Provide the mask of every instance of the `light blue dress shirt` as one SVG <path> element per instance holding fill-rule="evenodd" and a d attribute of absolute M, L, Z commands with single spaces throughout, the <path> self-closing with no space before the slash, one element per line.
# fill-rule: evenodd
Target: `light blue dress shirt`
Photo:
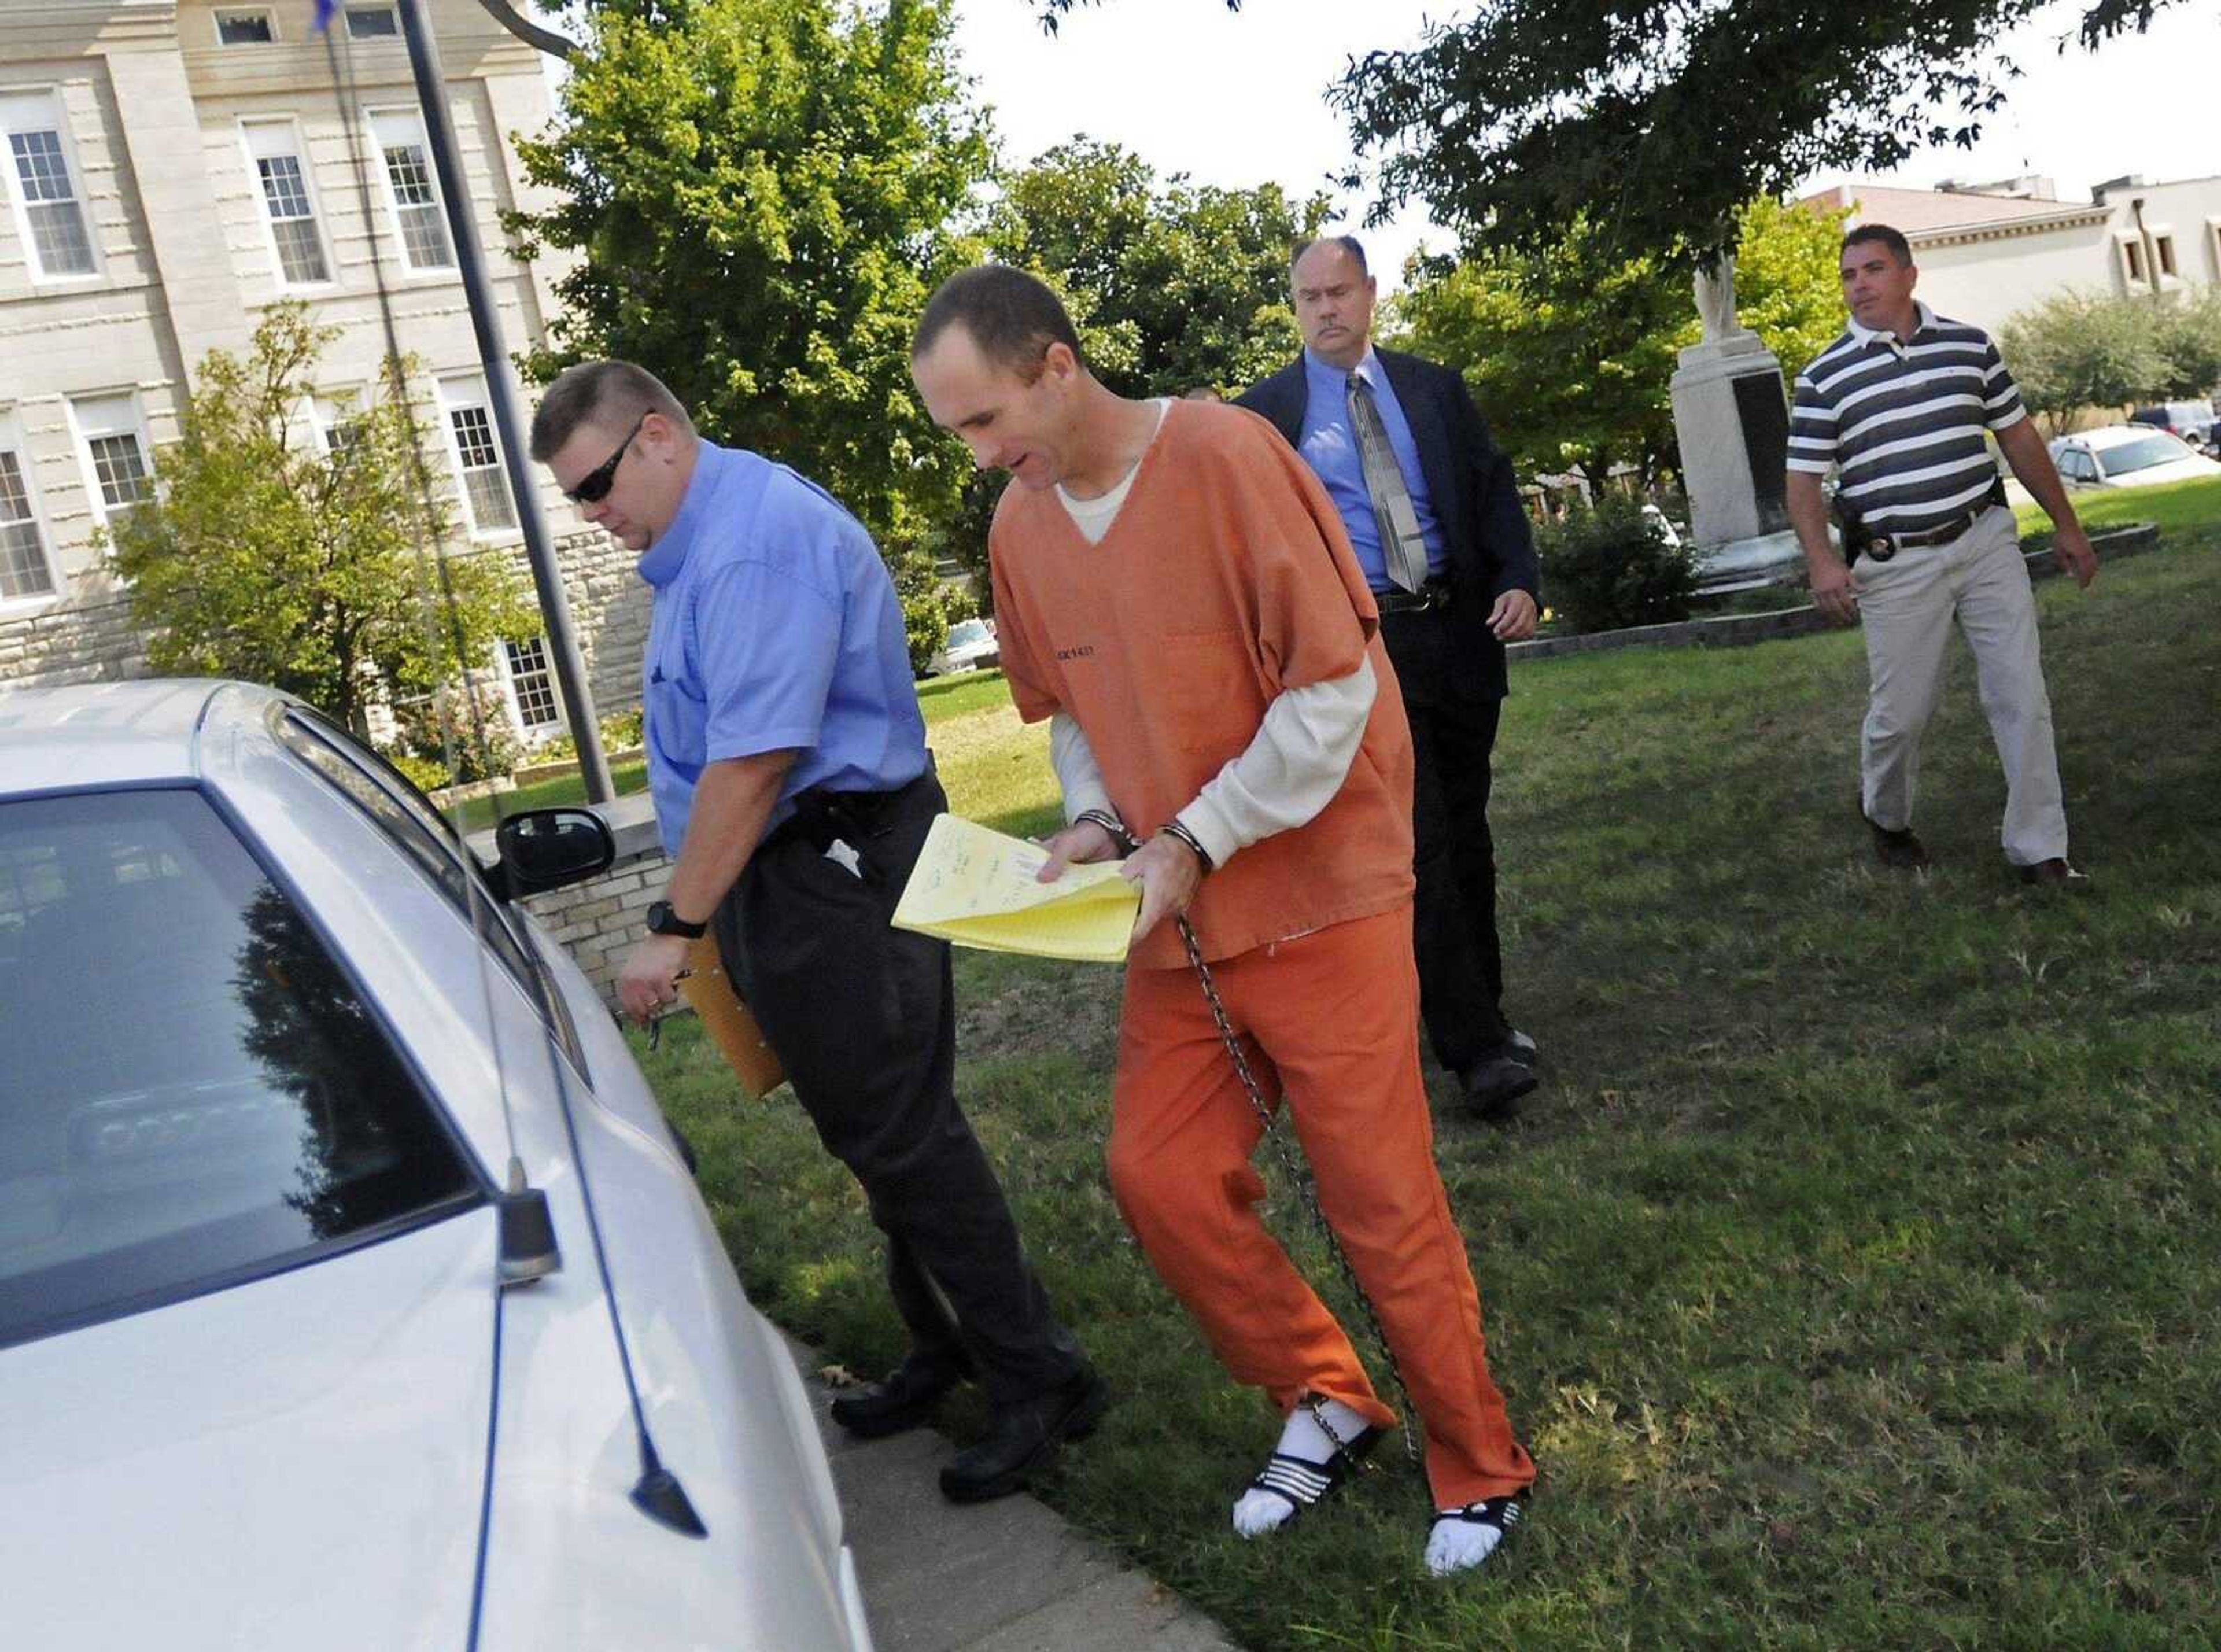
<path fill-rule="evenodd" d="M 1387 573 L 1371 497 L 1364 481 L 1361 459 L 1348 421 L 1348 372 L 1320 360 L 1308 347 L 1303 352 L 1308 397 L 1300 431 L 1299 453 L 1324 485 L 1343 522 L 1361 566 L 1375 593 L 1395 588 Z M 1448 565 L 1447 546 L 1432 504 L 1410 426 L 1376 353 L 1370 347 L 1353 371 L 1371 386 L 1378 410 L 1412 501 L 1424 542 L 1430 577 L 1442 577 Z"/>
<path fill-rule="evenodd" d="M 898 599 L 869 533 L 829 495 L 784 466 L 704 441 L 678 516 L 638 560 L 638 573 L 654 589 L 653 616 L 642 671 L 650 789 L 666 853 L 678 854 L 701 773 L 709 762 L 796 748 L 766 831 L 791 814 L 794 794 L 821 783 L 839 790 L 892 791 L 921 774 L 928 761 Z"/>

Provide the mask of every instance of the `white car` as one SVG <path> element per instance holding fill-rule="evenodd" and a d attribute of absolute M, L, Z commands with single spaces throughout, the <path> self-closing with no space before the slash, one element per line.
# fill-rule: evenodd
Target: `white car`
<path fill-rule="evenodd" d="M 994 666 L 999 664 L 999 644 L 992 622 L 979 617 L 961 621 L 951 627 L 945 645 L 930 657 L 926 674 L 929 676 Z"/>
<path fill-rule="evenodd" d="M 2148 425 L 2128 424 L 2104 427 L 2056 439 L 2049 445 L 2053 461 L 2069 486 L 2117 488 L 2148 486 L 2221 474 L 2221 463 L 2204 456 L 2176 435 Z"/>
<path fill-rule="evenodd" d="M 141 682 L 0 693 L 0 1633 L 8 1647 L 72 1649 L 741 1648 L 867 1652 L 871 1636 L 807 1395 L 780 1341 L 746 1300 L 685 1162 L 611 1017 L 578 969 L 510 902 L 607 867 L 609 832 L 585 810 L 535 810 L 503 827 L 501 863 L 481 872 L 407 781 L 301 704 L 242 685 Z"/>

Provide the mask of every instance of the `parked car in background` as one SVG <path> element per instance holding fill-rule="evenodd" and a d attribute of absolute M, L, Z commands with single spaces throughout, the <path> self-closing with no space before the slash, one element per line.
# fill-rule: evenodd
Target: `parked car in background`
<path fill-rule="evenodd" d="M 767 1648 L 868 1652 L 870 1638 L 829 1469 L 806 1395 L 783 1343 L 747 1302 L 685 1163 L 611 1016 L 578 968 L 514 904 L 516 896 L 592 876 L 610 861 L 608 829 L 583 809 L 531 810 L 503 824 L 497 864 L 483 867 L 405 779 L 303 704 L 236 683 L 145 682 L 0 692 L 0 1641 L 46 1652 L 354 1647 L 389 1649 Z"/>
<path fill-rule="evenodd" d="M 954 672 L 993 666 L 999 664 L 999 646 L 992 620 L 976 617 L 959 622 L 951 627 L 945 644 L 931 656 L 924 675 L 930 677 Z"/>
<path fill-rule="evenodd" d="M 2199 453 L 2176 435 L 2145 424 L 2122 424 L 2080 432 L 2054 440 L 2048 447 L 2055 466 L 2070 487 L 2118 488 L 2148 486 L 2221 474 L 2221 464 Z"/>
<path fill-rule="evenodd" d="M 2130 423 L 2150 425 L 2170 432 L 2194 446 L 2210 450 L 2215 445 L 2217 413 L 2211 400 L 2179 400 L 2136 409 L 2130 416 Z"/>

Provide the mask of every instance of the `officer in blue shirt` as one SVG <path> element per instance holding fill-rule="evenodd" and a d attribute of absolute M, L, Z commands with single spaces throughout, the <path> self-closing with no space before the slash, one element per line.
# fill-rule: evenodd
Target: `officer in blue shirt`
<path fill-rule="evenodd" d="M 827 1147 L 856 1173 L 888 1242 L 890 1286 L 912 1338 L 912 1351 L 888 1379 L 834 1402 L 835 1420 L 861 1436 L 885 1435 L 920 1424 L 960 1378 L 976 1375 L 994 1406 L 990 1434 L 942 1471 L 943 1492 L 964 1502 L 1016 1491 L 1066 1438 L 1086 1432 L 1108 1401 L 1104 1384 L 1055 1317 L 1023 1254 L 1002 1190 L 953 1093 L 954 1029 L 949 953 L 945 942 L 890 927 L 891 915 L 934 817 L 947 807 L 923 742 L 898 599 L 868 532 L 828 494 L 783 466 L 698 437 L 686 412 L 660 381 L 629 362 L 573 366 L 550 385 L 534 420 L 531 448 L 585 516 L 634 550 L 654 595 L 642 685 L 651 792 L 673 873 L 618 982 L 624 1011 L 641 1021 L 673 1002 L 691 939 L 713 929 L 723 957 Z"/>

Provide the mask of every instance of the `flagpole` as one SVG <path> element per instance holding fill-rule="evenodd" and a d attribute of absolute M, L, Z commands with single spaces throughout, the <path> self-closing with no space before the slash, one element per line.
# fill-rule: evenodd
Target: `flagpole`
<path fill-rule="evenodd" d="M 545 523 L 510 378 L 510 367 L 457 152 L 436 46 L 420 11 L 420 0 L 396 0 L 418 97 L 430 156 L 438 178 L 510 491 L 517 505 L 520 524 L 547 635 L 548 652 L 577 752 L 587 802 L 608 803 L 616 794 L 560 571 Z M 341 0 L 317 0 L 319 26 L 328 27 Z"/>

